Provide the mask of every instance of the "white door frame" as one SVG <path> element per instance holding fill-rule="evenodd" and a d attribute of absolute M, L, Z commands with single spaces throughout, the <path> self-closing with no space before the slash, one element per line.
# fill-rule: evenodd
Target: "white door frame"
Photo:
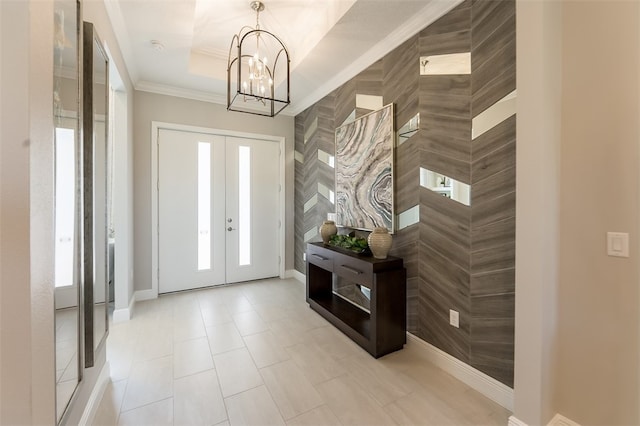
<path fill-rule="evenodd" d="M 285 158 L 285 141 L 284 137 L 226 130 L 164 122 L 152 121 L 151 126 L 151 134 L 152 138 L 151 149 L 151 238 L 152 255 L 151 262 L 151 277 L 152 289 L 136 292 L 136 300 L 158 298 L 158 229 L 158 139 L 158 134 L 160 129 L 183 131 L 225 136 L 246 138 L 278 142 L 280 150 L 279 163 L 279 182 L 280 186 L 279 197 L 279 218 L 281 225 L 279 231 L 279 252 L 280 261 L 279 270 L 280 278 L 285 278 Z"/>

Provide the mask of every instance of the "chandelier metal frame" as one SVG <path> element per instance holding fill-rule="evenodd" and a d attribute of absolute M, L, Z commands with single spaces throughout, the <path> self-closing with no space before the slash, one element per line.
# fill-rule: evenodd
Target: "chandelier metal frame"
<path fill-rule="evenodd" d="M 288 50 L 280 38 L 270 32 L 260 28 L 259 15 L 265 8 L 263 3 L 259 1 L 251 1 L 250 6 L 256 13 L 256 27 L 243 26 L 238 33 L 233 36 L 229 51 L 227 74 L 227 110 L 247 113 L 257 115 L 273 117 L 290 104 L 290 60 Z M 271 48 L 276 58 L 271 61 L 260 53 L 261 45 L 264 51 Z M 280 67 L 286 66 L 286 74 L 285 79 L 276 74 Z M 276 98 L 276 85 L 279 92 L 286 93 L 286 97 Z M 236 81 L 232 81 L 235 75 Z"/>

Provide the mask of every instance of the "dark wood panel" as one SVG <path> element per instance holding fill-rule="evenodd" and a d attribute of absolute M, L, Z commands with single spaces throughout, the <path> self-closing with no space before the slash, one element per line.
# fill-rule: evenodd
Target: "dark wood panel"
<path fill-rule="evenodd" d="M 515 16 L 515 1 L 495 0 L 486 0 L 482 1 L 475 1 L 472 6 L 472 49 L 478 48 L 481 44 L 486 43 L 491 34 L 504 22 Z"/>
<path fill-rule="evenodd" d="M 451 299 L 457 304 L 468 304 L 469 288 L 469 283 L 470 279 L 468 270 L 461 267 L 452 262 L 445 255 L 426 240 L 422 240 L 419 244 L 419 275 L 422 281 L 432 283 L 436 286 L 446 288 Z"/>
<path fill-rule="evenodd" d="M 419 318 L 420 336 L 425 336 L 428 342 L 464 362 L 468 363 L 469 357 L 469 336 L 468 321 L 464 320 L 470 318 L 465 314 L 469 311 L 461 305 L 451 305 L 451 301 L 444 297 L 436 290 L 428 286 L 421 286 L 419 296 L 419 303 L 422 310 Z M 452 327 L 449 323 L 449 309 L 452 308 L 460 312 L 460 328 Z"/>
<path fill-rule="evenodd" d="M 515 241 L 509 241 L 503 245 L 497 246 L 490 249 L 486 249 L 474 251 L 471 252 L 471 270 L 472 274 L 476 274 L 503 269 L 510 269 L 515 267 Z"/>
<path fill-rule="evenodd" d="M 420 32 L 420 36 L 439 35 L 445 33 L 454 33 L 462 31 L 469 30 L 471 23 L 471 3 L 466 1 L 457 6 L 448 13 L 438 19 L 426 28 Z"/>
<path fill-rule="evenodd" d="M 471 243 L 472 251 L 485 250 L 505 245 L 507 243 L 515 241 L 515 217 L 510 217 L 502 221 L 494 222 L 484 226 L 472 228 L 471 235 Z"/>
<path fill-rule="evenodd" d="M 489 333 L 484 337 L 482 332 L 487 330 L 487 325 L 482 325 L 485 319 L 488 320 L 500 318 L 508 320 L 514 318 L 515 312 L 515 293 L 505 293 L 483 296 L 475 296 L 471 297 L 471 315 L 473 319 L 475 337 L 484 340 L 489 339 L 493 336 Z M 495 327 L 490 328 L 495 332 Z"/>
<path fill-rule="evenodd" d="M 474 156 L 474 160 L 471 166 L 471 181 L 475 184 L 500 172 L 508 169 L 515 168 L 516 158 L 516 151 L 515 140 L 501 147 L 487 155 L 479 158 Z"/>
<path fill-rule="evenodd" d="M 420 212 L 420 223 L 428 226 L 436 232 L 443 236 L 453 244 L 462 248 L 464 251 L 468 252 L 470 247 L 470 227 L 471 211 L 469 207 L 437 194 L 433 197 L 425 192 L 431 190 L 424 190 L 425 196 L 420 198 L 425 201 L 421 203 Z M 427 200 L 436 201 L 431 202 Z"/>
<path fill-rule="evenodd" d="M 435 151 L 425 149 L 421 149 L 420 154 L 420 166 L 427 169 L 447 176 L 453 179 L 469 184 L 470 182 L 470 165 L 469 161 L 465 161 L 443 155 Z"/>
<path fill-rule="evenodd" d="M 478 200 L 472 203 L 472 227 L 477 228 L 496 222 L 508 219 L 515 216 L 515 200 L 516 196 L 515 191 L 512 191 L 496 198 L 492 198 L 486 201 L 481 202 Z"/>
<path fill-rule="evenodd" d="M 471 296 L 484 296 L 488 295 L 515 292 L 515 268 L 511 268 L 480 274 L 472 274 L 470 292 Z"/>
<path fill-rule="evenodd" d="M 497 198 L 507 193 L 515 191 L 515 166 L 496 173 L 478 182 L 474 182 L 472 186 L 471 196 L 472 200 L 472 208 L 475 209 L 478 204 L 484 203 L 494 198 Z"/>

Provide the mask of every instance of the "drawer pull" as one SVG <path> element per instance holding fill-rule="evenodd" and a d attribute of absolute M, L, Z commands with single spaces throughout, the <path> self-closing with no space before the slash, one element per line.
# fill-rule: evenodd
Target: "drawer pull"
<path fill-rule="evenodd" d="M 314 253 L 314 254 L 311 255 L 313 256 L 320 259 L 320 260 L 325 261 L 329 260 L 329 259 L 320 255 Z"/>
<path fill-rule="evenodd" d="M 341 267 L 350 272 L 354 274 L 359 275 L 363 273 L 363 272 L 354 268 L 350 267 L 346 265 L 341 265 Z"/>

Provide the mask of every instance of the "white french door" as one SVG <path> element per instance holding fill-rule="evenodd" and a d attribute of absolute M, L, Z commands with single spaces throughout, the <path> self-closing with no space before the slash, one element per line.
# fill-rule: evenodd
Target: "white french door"
<path fill-rule="evenodd" d="M 160 129 L 158 135 L 158 285 L 159 293 L 164 293 L 275 276 L 279 274 L 279 145 L 273 142 L 178 130 Z"/>

